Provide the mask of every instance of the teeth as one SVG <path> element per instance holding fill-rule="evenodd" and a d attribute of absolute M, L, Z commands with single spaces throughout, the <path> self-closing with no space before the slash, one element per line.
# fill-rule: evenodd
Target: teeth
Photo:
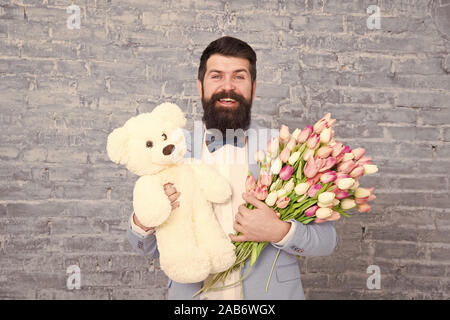
<path fill-rule="evenodd" d="M 235 100 L 230 98 L 226 98 L 224 99 L 219 99 L 222 101 L 230 102 L 234 102 Z"/>

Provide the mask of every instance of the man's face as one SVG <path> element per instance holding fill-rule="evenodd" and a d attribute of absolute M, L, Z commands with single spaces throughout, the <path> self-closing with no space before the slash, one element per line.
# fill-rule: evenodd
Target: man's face
<path fill-rule="evenodd" d="M 197 82 L 198 90 L 201 97 L 204 111 L 203 119 L 207 128 L 216 128 L 223 132 L 227 129 L 236 129 L 240 128 L 247 129 L 250 121 L 250 117 L 251 105 L 254 97 L 256 86 L 256 81 L 252 84 L 250 72 L 250 64 L 248 60 L 243 58 L 225 56 L 217 54 L 213 54 L 207 61 L 206 66 L 206 70 L 203 83 L 199 80 Z"/>

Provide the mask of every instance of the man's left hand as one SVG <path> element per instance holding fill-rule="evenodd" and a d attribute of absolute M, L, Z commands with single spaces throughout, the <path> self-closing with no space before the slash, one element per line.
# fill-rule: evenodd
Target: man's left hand
<path fill-rule="evenodd" d="M 283 239 L 290 229 L 292 223 L 280 220 L 279 213 L 270 208 L 269 206 L 252 195 L 244 192 L 243 198 L 246 202 L 252 204 L 255 208 L 252 210 L 247 208 L 245 204 L 240 205 L 236 214 L 234 225 L 233 224 L 234 230 L 241 233 L 240 235 L 229 234 L 231 240 L 237 242 L 245 241 L 268 242 L 278 242 Z"/>

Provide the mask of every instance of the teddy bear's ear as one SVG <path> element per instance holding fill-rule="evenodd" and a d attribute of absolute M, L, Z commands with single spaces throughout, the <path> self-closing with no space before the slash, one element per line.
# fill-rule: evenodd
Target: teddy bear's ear
<path fill-rule="evenodd" d="M 184 114 L 180 107 L 179 107 L 175 104 L 166 102 L 159 105 L 153 109 L 152 114 L 153 115 L 160 118 L 161 120 L 165 122 L 169 121 L 175 125 L 176 127 L 180 128 L 184 127 L 186 123 L 186 119 Z"/>
<path fill-rule="evenodd" d="M 107 141 L 107 153 L 110 159 L 114 162 L 118 164 L 126 165 L 128 161 L 128 141 L 129 137 L 127 128 L 121 127 L 113 130 L 109 135 Z"/>

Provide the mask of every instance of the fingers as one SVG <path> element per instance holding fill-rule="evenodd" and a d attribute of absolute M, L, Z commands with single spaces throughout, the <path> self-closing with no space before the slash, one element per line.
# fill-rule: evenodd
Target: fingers
<path fill-rule="evenodd" d="M 176 202 L 172 202 L 171 205 L 172 210 L 173 210 L 179 207 L 180 205 L 180 204 L 177 200 Z"/>
<path fill-rule="evenodd" d="M 325 219 L 323 219 L 315 218 L 314 222 L 318 224 L 328 221 L 335 221 L 339 220 L 341 216 L 340 215 L 339 213 L 334 211 L 330 216 Z"/>
<path fill-rule="evenodd" d="M 265 203 L 259 200 L 254 196 L 250 194 L 246 193 L 245 192 L 242 196 L 245 201 L 255 206 L 256 208 L 261 209 L 266 208 L 267 206 Z"/>
<path fill-rule="evenodd" d="M 236 242 L 240 242 L 247 241 L 247 237 L 244 235 L 237 235 L 229 234 L 229 236 L 231 240 L 232 241 Z"/>
<path fill-rule="evenodd" d="M 176 193 L 177 193 L 177 191 L 175 187 L 174 187 L 172 183 L 168 183 L 163 186 L 164 187 L 164 191 L 168 197 L 169 196 L 170 196 Z"/>

